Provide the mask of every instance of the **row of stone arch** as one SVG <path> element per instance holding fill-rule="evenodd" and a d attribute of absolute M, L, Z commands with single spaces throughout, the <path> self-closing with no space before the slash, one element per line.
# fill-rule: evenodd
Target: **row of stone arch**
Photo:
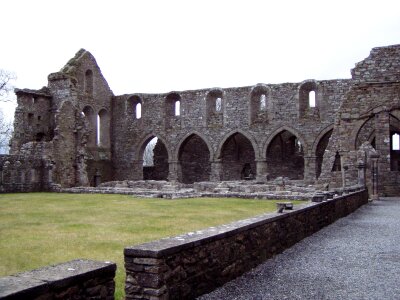
<path fill-rule="evenodd" d="M 292 128 L 284 126 L 273 133 L 266 141 L 261 151 L 256 140 L 241 130 L 237 130 L 226 135 L 215 149 L 205 136 L 197 132 L 188 133 L 177 145 L 174 149 L 168 147 L 166 141 L 157 135 L 158 140 L 154 150 L 154 174 L 158 174 L 153 178 L 144 174 L 144 179 L 171 179 L 186 183 L 213 180 L 232 180 L 255 179 L 267 171 L 271 178 L 282 176 L 292 179 L 305 179 L 305 159 L 312 157 L 317 164 L 312 173 L 319 177 L 322 163 L 322 158 L 332 132 L 332 125 L 322 131 L 312 147 L 312 156 L 308 152 L 308 145 L 302 135 Z M 157 136 L 153 134 L 149 134 L 136 146 L 138 150 L 134 159 L 140 161 L 146 146 L 152 138 Z"/>

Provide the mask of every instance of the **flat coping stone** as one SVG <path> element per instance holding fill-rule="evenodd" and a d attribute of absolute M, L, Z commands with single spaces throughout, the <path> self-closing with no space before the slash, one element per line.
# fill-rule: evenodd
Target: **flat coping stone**
<path fill-rule="evenodd" d="M 141 257 L 161 258 L 168 255 L 171 255 L 180 251 L 194 247 L 199 245 L 235 235 L 239 233 L 286 217 L 290 214 L 295 214 L 313 207 L 319 204 L 310 202 L 298 206 L 297 209 L 291 211 L 284 214 L 273 212 L 264 214 L 250 218 L 214 227 L 210 227 L 205 229 L 187 233 L 179 236 L 165 238 L 154 241 L 132 246 L 125 247 L 124 251 L 124 255 L 128 256 Z"/>
<path fill-rule="evenodd" d="M 295 209 L 289 210 L 282 214 L 277 212 L 267 213 L 247 219 L 236 221 L 231 223 L 192 232 L 173 237 L 169 237 L 137 245 L 129 246 L 124 248 L 124 256 L 137 257 L 162 258 L 187 249 L 189 249 L 200 245 L 236 235 L 237 234 L 262 225 L 295 215 L 314 208 L 315 206 L 322 205 L 326 205 L 329 203 L 333 203 L 351 195 L 346 195 L 322 202 L 308 202 L 303 204 L 297 205 Z M 358 191 L 353 194 L 359 193 Z"/>
<path fill-rule="evenodd" d="M 0 299 L 19 299 L 24 298 L 24 295 L 39 295 L 52 288 L 63 288 L 72 285 L 77 284 L 95 277 L 115 277 L 116 264 L 111 262 L 104 262 L 89 260 L 78 259 L 55 265 L 48 266 L 41 268 L 4 277 L 0 277 Z"/>

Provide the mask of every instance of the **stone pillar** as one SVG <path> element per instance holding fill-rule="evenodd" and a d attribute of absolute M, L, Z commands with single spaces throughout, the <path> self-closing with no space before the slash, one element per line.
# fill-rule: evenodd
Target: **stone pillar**
<path fill-rule="evenodd" d="M 210 181 L 212 181 L 217 182 L 222 180 L 222 163 L 220 160 L 216 160 L 211 162 L 211 170 Z"/>
<path fill-rule="evenodd" d="M 180 180 L 181 176 L 181 166 L 179 161 L 169 161 L 169 169 L 168 180 L 172 182 L 176 182 Z"/>
<path fill-rule="evenodd" d="M 389 176 L 387 175 L 390 174 L 390 137 L 390 117 L 389 112 L 383 111 L 375 115 L 375 150 L 379 153 L 379 157 L 377 160 L 377 169 L 376 174 L 380 176 L 379 180 L 377 180 L 377 187 L 378 193 L 384 192 L 385 186 L 385 176 Z"/>
<path fill-rule="evenodd" d="M 345 163 L 345 153 L 343 153 L 341 150 L 340 154 L 339 152 L 340 156 L 341 171 L 342 177 L 342 188 L 345 188 L 346 184 L 346 177 L 347 165 Z"/>
<path fill-rule="evenodd" d="M 378 171 L 378 163 L 379 155 L 375 153 L 372 153 L 370 156 L 371 162 L 372 182 L 371 200 L 378 200 L 379 198 L 379 190 Z"/>
<path fill-rule="evenodd" d="M 267 169 L 268 171 L 267 165 L 267 161 L 265 160 L 256 160 L 256 182 L 259 183 L 264 183 L 268 180 L 268 176 Z"/>
<path fill-rule="evenodd" d="M 365 175 L 366 170 L 366 166 L 364 162 L 359 161 L 357 166 L 358 170 L 358 185 L 365 187 L 366 185 L 366 173 Z"/>
<path fill-rule="evenodd" d="M 132 162 L 133 174 L 133 180 L 143 180 L 143 160 L 136 160 Z"/>
<path fill-rule="evenodd" d="M 304 181 L 314 183 L 316 179 L 316 156 L 304 156 Z"/>

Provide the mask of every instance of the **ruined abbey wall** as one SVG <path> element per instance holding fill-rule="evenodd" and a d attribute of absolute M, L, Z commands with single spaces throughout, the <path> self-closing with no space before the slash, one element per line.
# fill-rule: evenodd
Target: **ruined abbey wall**
<path fill-rule="evenodd" d="M 97 185 L 101 182 L 116 180 L 136 180 L 147 179 L 177 181 L 189 184 L 200 181 L 253 180 L 261 182 L 280 177 L 312 183 L 326 183 L 333 187 L 357 184 L 361 179 L 371 185 L 373 164 L 379 174 L 379 190 L 381 194 L 399 194 L 400 151 L 392 148 L 393 135 L 400 133 L 399 119 L 400 45 L 372 49 L 370 56 L 356 65 L 352 72 L 352 79 L 334 80 L 308 80 L 298 83 L 264 84 L 235 88 L 215 88 L 187 91 L 175 91 L 163 94 L 147 94 L 137 93 L 114 96 L 93 56 L 82 48 L 59 72 L 50 74 L 48 85 L 40 90 L 17 89 L 18 106 L 15 115 L 15 130 L 11 145 L 11 155 L 23 157 L 19 162 L 28 173 L 32 161 L 39 161 L 42 166 L 41 188 L 45 188 Z M 150 139 L 158 137 L 154 153 L 154 166 L 143 166 L 143 153 Z M 3 156 L 1 169 L 4 176 L 4 164 L 15 165 L 12 157 Z"/>

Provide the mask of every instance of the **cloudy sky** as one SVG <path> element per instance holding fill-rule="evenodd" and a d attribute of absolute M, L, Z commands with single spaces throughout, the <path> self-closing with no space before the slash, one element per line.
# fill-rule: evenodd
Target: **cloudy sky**
<path fill-rule="evenodd" d="M 0 67 L 15 72 L 18 78 L 14 85 L 20 88 L 38 89 L 47 84 L 47 74 L 60 70 L 80 48 L 84 48 L 94 55 L 113 92 L 119 94 L 138 92 L 163 92 L 214 87 L 244 86 L 265 83 L 297 82 L 307 79 L 325 79 L 348 78 L 355 63 L 367 57 L 371 48 L 400 43 L 400 0 L 337 0 L 333 1 L 245 0 L 240 1 L 210 0 L 195 1 L 163 0 L 131 1 L 49 0 L 6 0 L 1 3 L 0 26 L 1 30 Z"/>

